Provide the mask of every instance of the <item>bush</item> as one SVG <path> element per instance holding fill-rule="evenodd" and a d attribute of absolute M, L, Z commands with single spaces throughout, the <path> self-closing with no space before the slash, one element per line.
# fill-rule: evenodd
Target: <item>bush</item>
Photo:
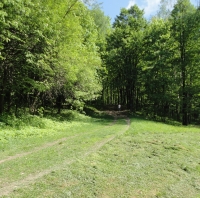
<path fill-rule="evenodd" d="M 0 128 L 11 127 L 16 129 L 20 129 L 26 126 L 31 126 L 40 128 L 44 128 L 45 126 L 44 122 L 39 118 L 41 117 L 33 115 L 27 114 L 22 115 L 18 117 L 17 118 L 14 114 L 8 115 L 10 114 L 5 114 L 0 116 Z"/>

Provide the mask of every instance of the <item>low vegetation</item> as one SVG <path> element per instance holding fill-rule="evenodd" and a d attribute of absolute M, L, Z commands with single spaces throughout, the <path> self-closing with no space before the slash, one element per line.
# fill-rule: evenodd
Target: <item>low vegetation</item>
<path fill-rule="evenodd" d="M 43 124 L 35 126 L 30 124 L 28 127 L 22 126 L 17 129 L 5 126 L 0 130 L 0 150 L 0 197 L 92 197 L 167 197 L 196 198 L 200 197 L 200 131 L 198 127 L 190 126 L 186 127 L 170 125 L 159 122 L 150 121 L 136 115 L 130 117 L 130 125 L 127 117 L 114 113 L 116 119 L 96 113 L 94 118 L 76 112 L 66 111 L 58 118 L 49 117 L 41 118 Z"/>

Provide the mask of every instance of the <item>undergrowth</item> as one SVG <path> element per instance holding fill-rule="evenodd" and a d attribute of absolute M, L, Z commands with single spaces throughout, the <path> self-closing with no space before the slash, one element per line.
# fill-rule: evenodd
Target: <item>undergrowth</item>
<path fill-rule="evenodd" d="M 5 146 L 5 144 L 14 139 L 22 139 L 34 136 L 37 137 L 41 137 L 49 135 L 53 135 L 58 132 L 56 131 L 61 131 L 65 130 L 70 127 L 75 125 L 79 125 L 84 124 L 81 122 L 90 122 L 91 118 L 76 111 L 69 110 L 65 110 L 60 114 L 52 114 L 48 113 L 43 117 L 36 115 L 25 114 L 18 116 L 5 114 L 1 116 L 0 117 L 0 149 Z"/>
<path fill-rule="evenodd" d="M 99 124 L 104 124 L 111 121 L 109 120 L 112 118 L 105 115 L 94 108 L 89 107 L 86 109 L 90 109 L 90 113 L 83 112 L 81 113 L 77 111 L 73 110 L 64 110 L 59 114 L 46 111 L 42 116 L 40 115 L 21 114 L 17 116 L 13 114 L 10 115 L 6 114 L 0 116 L 0 151 L 8 147 L 8 145 L 17 144 L 25 139 L 30 139 L 26 141 L 38 141 L 38 138 L 45 139 L 48 137 L 56 136 L 60 135 L 62 137 L 67 135 L 64 133 L 73 133 L 73 130 L 79 130 L 79 128 L 89 128 L 94 125 Z"/>

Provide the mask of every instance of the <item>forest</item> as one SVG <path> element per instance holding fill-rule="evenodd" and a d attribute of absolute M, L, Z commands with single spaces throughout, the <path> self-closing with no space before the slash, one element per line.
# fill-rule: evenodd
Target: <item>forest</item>
<path fill-rule="evenodd" d="M 159 12 L 149 20 L 144 17 L 145 12 L 135 5 L 128 9 L 122 8 L 112 24 L 109 17 L 101 10 L 101 5 L 91 0 L 42 0 L 2 0 L 0 4 L 0 119 L 6 115 L 13 114 L 18 117 L 21 113 L 40 114 L 46 110 L 56 108 L 59 114 L 63 107 L 83 111 L 85 104 L 99 105 L 103 106 L 120 104 L 132 112 L 139 112 L 151 118 L 164 120 L 171 119 L 186 125 L 193 123 L 199 124 L 200 118 L 200 38 L 200 10 L 198 6 L 193 6 L 189 0 L 178 0 L 171 9 L 168 0 L 161 0 Z"/>

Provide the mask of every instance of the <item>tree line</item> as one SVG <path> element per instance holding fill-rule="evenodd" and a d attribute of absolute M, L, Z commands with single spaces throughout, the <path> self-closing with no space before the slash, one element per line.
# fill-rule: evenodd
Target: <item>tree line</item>
<path fill-rule="evenodd" d="M 147 21 L 144 16 L 144 11 L 140 9 L 136 4 L 129 9 L 121 9 L 120 13 L 115 19 L 112 32 L 107 38 L 107 43 L 105 52 L 102 57 L 106 68 L 107 74 L 103 82 L 103 93 L 102 98 L 105 104 L 122 104 L 132 111 L 140 111 L 154 118 L 159 117 L 164 121 L 169 118 L 181 121 L 184 126 L 190 123 L 199 121 L 200 109 L 200 58 L 199 54 L 200 50 L 200 9 L 192 5 L 189 0 L 178 0 L 171 10 L 169 5 L 169 1 L 162 0 L 158 14 Z"/>
<path fill-rule="evenodd" d="M 200 109 L 200 83 L 199 79 L 200 73 L 199 67 L 200 37 L 200 9 L 192 5 L 189 0 L 177 0 L 174 6 L 169 5 L 169 0 L 161 0 L 159 12 L 148 21 L 144 16 L 144 12 L 136 4 L 129 9 L 123 8 L 115 19 L 112 28 L 109 17 L 105 16 L 98 3 L 92 0 L 42 0 L 8 0 L 2 0 L 0 4 L 0 115 L 11 113 L 17 115 L 28 110 L 30 114 L 34 114 L 44 109 L 56 107 L 59 114 L 63 103 L 81 111 L 85 103 L 95 101 L 104 104 L 120 104 L 133 112 L 139 111 L 153 118 L 159 117 L 164 121 L 169 118 L 181 121 L 183 125 L 199 121 Z"/>
<path fill-rule="evenodd" d="M 67 103 L 78 109 L 83 107 L 84 102 L 94 100 L 98 97 L 101 92 L 102 87 L 100 75 L 101 67 L 101 62 L 100 51 L 103 46 L 103 42 L 105 35 L 110 29 L 110 20 L 104 14 L 96 3 L 88 0 L 83 1 L 79 0 L 17 0 L 2 0 L 0 4 L 0 114 L 9 113 L 14 113 L 17 115 L 22 109 L 31 113 L 37 113 L 38 109 L 57 106 L 59 114 L 63 102 Z"/>

